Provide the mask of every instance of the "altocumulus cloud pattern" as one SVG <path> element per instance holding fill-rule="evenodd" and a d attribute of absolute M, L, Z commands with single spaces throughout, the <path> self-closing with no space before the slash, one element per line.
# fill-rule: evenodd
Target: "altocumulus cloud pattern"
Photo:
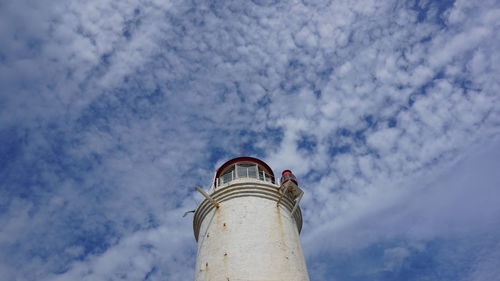
<path fill-rule="evenodd" d="M 498 1 L 443 0 L 439 1 L 311 0 L 197 1 L 139 0 L 39 1 L 2 1 L 0 8 L 0 280 L 193 280 L 195 247 L 190 218 L 182 218 L 183 212 L 194 208 L 201 198 L 193 189 L 196 184 L 208 185 L 216 167 L 231 157 L 239 156 L 242 143 L 246 154 L 266 160 L 277 172 L 290 167 L 298 176 L 306 193 L 303 200 L 304 224 L 302 240 L 312 281 L 415 280 L 493 281 L 500 277 L 500 5 Z"/>

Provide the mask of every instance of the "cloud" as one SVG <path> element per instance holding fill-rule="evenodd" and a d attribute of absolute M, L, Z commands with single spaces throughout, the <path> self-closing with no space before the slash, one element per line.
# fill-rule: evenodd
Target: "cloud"
<path fill-rule="evenodd" d="M 401 267 L 404 260 L 408 257 L 410 253 L 409 253 L 408 249 L 401 247 L 398 247 L 394 248 L 388 249 L 384 251 L 384 258 L 385 270 L 389 270 L 391 271 Z"/>
<path fill-rule="evenodd" d="M 496 176 L 500 112 L 498 108 L 499 45 L 499 6 L 494 0 L 475 3 L 468 1 L 382 1 L 291 1 L 214 2 L 156 1 L 105 1 L 33 3 L 27 0 L 4 4 L 0 12 L 3 43 L 0 47 L 0 198 L 0 270 L 10 279 L 25 280 L 108 279 L 191 280 L 195 242 L 190 237 L 190 219 L 180 220 L 180 214 L 195 207 L 200 198 L 193 190 L 194 185 L 208 186 L 216 166 L 239 153 L 243 144 L 246 154 L 262 158 L 278 172 L 288 168 L 294 170 L 306 192 L 303 202 L 305 224 L 302 236 L 313 280 L 361 280 L 374 273 L 379 280 L 456 279 L 459 273 L 475 281 L 494 274 L 497 239 L 486 234 L 498 232 Z M 473 259 L 464 258 L 474 245 L 481 249 Z M 452 275 L 432 275 L 445 270 Z M 347 262 L 360 267 L 341 266 Z"/>
<path fill-rule="evenodd" d="M 306 251 L 312 260 L 325 255 L 332 256 L 342 256 L 355 254 L 366 255 L 366 251 L 373 251 L 373 245 L 379 245 L 370 262 L 375 263 L 379 260 L 381 264 L 374 266 L 380 271 L 396 271 L 401 277 L 419 263 L 416 257 L 432 250 L 428 247 L 437 248 L 436 259 L 444 260 L 448 264 L 464 266 L 467 270 L 462 274 L 468 277 L 463 280 L 484 280 L 477 276 L 486 272 L 478 273 L 476 268 L 484 268 L 490 266 L 490 256 L 494 254 L 498 239 L 492 237 L 498 235 L 500 221 L 497 218 L 500 211 L 497 203 L 499 179 L 496 172 L 498 168 L 498 138 L 493 145 L 477 145 L 470 148 L 465 157 L 452 166 L 440 171 L 428 171 L 426 177 L 394 183 L 387 182 L 362 194 L 353 194 L 330 203 L 339 205 L 331 215 L 330 222 L 317 226 L 303 237 Z M 457 251 L 461 248 L 465 252 L 470 253 L 473 261 L 463 262 L 464 254 Z M 336 272 L 328 271 L 322 278 L 326 277 Z M 455 241 L 446 247 L 446 240 Z M 348 270 L 353 270 L 355 266 L 347 266 Z M 367 279 L 369 271 L 362 273 Z M 472 248 L 476 248 L 475 254 L 471 254 Z M 314 241 L 323 241 L 320 245 Z M 419 277 L 413 274 L 411 278 Z M 408 244 L 412 250 L 408 250 Z"/>
<path fill-rule="evenodd" d="M 101 255 L 89 256 L 84 261 L 76 262 L 66 273 L 49 276 L 46 280 L 102 280 L 107 279 L 138 280 L 154 280 L 158 279 L 177 280 L 190 280 L 191 276 L 187 273 L 192 271 L 191 261 L 194 250 L 190 228 L 185 225 L 179 215 L 180 209 L 168 215 L 173 221 L 165 222 L 165 226 L 149 230 L 139 231 L 122 240 Z M 179 225 L 184 225 L 179 228 L 166 227 L 170 224 Z"/>

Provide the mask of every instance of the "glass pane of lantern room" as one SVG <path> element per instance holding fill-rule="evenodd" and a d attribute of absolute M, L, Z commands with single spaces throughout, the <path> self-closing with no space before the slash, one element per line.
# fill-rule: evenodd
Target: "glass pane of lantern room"
<path fill-rule="evenodd" d="M 233 178 L 234 166 L 233 166 L 224 173 L 221 177 L 221 184 L 227 183 L 233 180 Z"/>
<path fill-rule="evenodd" d="M 230 181 L 231 181 L 231 173 L 228 173 L 226 174 L 221 177 L 222 181 L 222 184 L 226 183 Z"/>
<path fill-rule="evenodd" d="M 258 178 L 261 180 L 265 180 L 264 176 L 265 174 L 262 168 L 259 166 L 258 169 L 258 174 L 259 174 Z"/>
<path fill-rule="evenodd" d="M 247 165 L 245 164 L 238 164 L 237 171 L 237 176 L 238 178 L 242 178 L 247 177 Z"/>
<path fill-rule="evenodd" d="M 265 179 L 266 177 L 265 181 L 268 182 L 273 182 L 273 179 L 271 175 L 267 173 L 265 173 Z"/>
<path fill-rule="evenodd" d="M 253 178 L 257 178 L 257 166 L 255 165 L 253 165 L 248 167 L 248 177 Z"/>

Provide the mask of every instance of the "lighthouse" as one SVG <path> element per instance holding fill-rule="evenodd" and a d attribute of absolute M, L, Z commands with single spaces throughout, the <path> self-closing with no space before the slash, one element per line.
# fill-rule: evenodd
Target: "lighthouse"
<path fill-rule="evenodd" d="M 302 226 L 302 215 L 299 203 L 303 193 L 298 186 L 297 179 L 290 170 L 284 170 L 278 182 L 272 170 L 265 162 L 253 157 L 238 157 L 225 162 L 216 171 L 211 187 L 208 191 L 198 188 L 205 198 L 197 207 L 193 221 L 194 236 L 198 244 L 195 271 L 195 281 L 308 281 L 309 279 L 299 237 Z"/>

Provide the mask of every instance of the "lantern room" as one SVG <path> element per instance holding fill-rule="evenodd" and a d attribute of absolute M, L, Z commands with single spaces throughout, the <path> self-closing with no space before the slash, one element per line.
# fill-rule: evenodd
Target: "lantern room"
<path fill-rule="evenodd" d="M 217 170 L 214 181 L 214 187 L 217 188 L 238 179 L 254 179 L 274 184 L 275 182 L 274 174 L 271 168 L 264 162 L 256 158 L 250 157 L 238 157 L 228 161 L 220 166 Z"/>

